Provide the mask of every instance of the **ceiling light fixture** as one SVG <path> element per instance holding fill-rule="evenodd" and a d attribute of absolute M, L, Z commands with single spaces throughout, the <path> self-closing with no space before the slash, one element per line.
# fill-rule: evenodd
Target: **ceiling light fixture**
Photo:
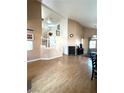
<path fill-rule="evenodd" d="M 49 17 L 46 22 L 49 24 L 53 23 L 52 22 Z"/>

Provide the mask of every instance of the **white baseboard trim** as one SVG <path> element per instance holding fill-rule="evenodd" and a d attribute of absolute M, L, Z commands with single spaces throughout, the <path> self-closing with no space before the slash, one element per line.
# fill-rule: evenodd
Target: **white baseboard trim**
<path fill-rule="evenodd" d="M 49 60 L 54 59 L 60 57 L 64 56 L 63 55 L 59 55 L 61 56 L 57 56 L 48 58 L 39 58 L 26 61 L 28 62 L 32 62 L 40 60 Z"/>
<path fill-rule="evenodd" d="M 37 58 L 37 59 L 28 60 L 27 62 L 32 62 L 36 61 L 41 60 L 41 58 Z"/>
<path fill-rule="evenodd" d="M 49 60 L 54 59 L 60 57 L 64 56 L 63 55 L 59 55 L 61 56 L 57 56 L 48 58 L 41 58 L 41 60 Z"/>

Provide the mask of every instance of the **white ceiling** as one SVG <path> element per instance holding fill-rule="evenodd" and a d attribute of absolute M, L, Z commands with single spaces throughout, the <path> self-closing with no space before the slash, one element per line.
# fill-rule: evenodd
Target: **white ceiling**
<path fill-rule="evenodd" d="M 42 22 L 48 21 L 48 20 L 52 22 L 52 23 L 56 23 L 55 24 L 59 22 L 62 17 L 58 15 L 53 11 L 47 7 L 43 5 L 42 6 L 42 18 L 45 20 Z"/>
<path fill-rule="evenodd" d="M 44 30 L 49 31 L 51 28 L 56 27 L 60 22 L 62 18 L 63 20 L 63 17 L 59 15 L 55 12 L 47 7 L 43 5 L 41 6 L 42 8 L 42 15 L 43 21 L 42 22 L 42 26 Z"/>
<path fill-rule="evenodd" d="M 95 24 L 96 26 L 97 24 L 97 0 L 42 0 L 42 3 L 50 8 L 56 12 L 64 17 L 70 18 L 75 20 L 79 22 L 81 24 L 87 27 L 94 28 L 96 28 Z"/>

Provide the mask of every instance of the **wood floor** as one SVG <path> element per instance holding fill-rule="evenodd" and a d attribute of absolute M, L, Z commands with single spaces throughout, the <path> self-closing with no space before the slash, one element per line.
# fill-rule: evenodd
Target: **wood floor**
<path fill-rule="evenodd" d="M 95 80 L 92 81 L 90 80 L 91 76 L 91 61 L 84 57 L 80 56 L 63 56 L 63 57 L 52 60 L 46 61 L 38 61 L 30 63 L 28 63 L 28 80 L 32 80 L 32 89 L 27 92 L 29 93 L 97 93 L 97 81 Z"/>

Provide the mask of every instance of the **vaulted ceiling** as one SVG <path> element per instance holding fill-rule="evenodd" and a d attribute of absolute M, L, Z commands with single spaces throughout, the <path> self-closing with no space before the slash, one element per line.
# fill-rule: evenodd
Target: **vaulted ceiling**
<path fill-rule="evenodd" d="M 72 19 L 78 21 L 81 25 L 91 28 L 96 28 L 97 22 L 97 0 L 42 0 L 42 3 L 50 8 L 56 12 L 64 17 Z"/>

